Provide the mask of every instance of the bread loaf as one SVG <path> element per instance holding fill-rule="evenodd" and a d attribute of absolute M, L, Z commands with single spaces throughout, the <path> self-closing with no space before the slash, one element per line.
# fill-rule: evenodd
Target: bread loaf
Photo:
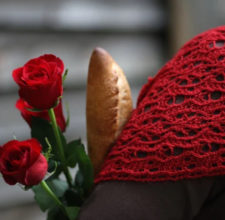
<path fill-rule="evenodd" d="M 86 109 L 87 136 L 88 146 L 88 152 L 94 167 L 95 174 L 98 172 L 109 149 L 113 144 L 120 133 L 124 125 L 129 118 L 132 110 L 132 99 L 129 85 L 123 72 L 121 69 L 109 54 L 103 48 L 96 48 L 93 52 L 90 59 L 88 75 L 87 86 Z"/>

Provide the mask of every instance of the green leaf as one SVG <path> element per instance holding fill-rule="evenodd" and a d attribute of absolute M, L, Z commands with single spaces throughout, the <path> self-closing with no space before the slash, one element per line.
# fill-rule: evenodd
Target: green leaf
<path fill-rule="evenodd" d="M 46 142 L 46 136 L 49 142 L 50 142 L 53 149 L 52 150 L 55 155 L 57 153 L 54 146 L 56 145 L 56 143 L 54 135 L 51 124 L 48 121 L 41 118 L 36 117 L 32 117 L 31 126 L 31 136 L 34 138 L 38 139 L 42 146 L 44 152 L 47 152 L 49 147 L 47 143 Z"/>
<path fill-rule="evenodd" d="M 57 166 L 55 170 L 54 172 L 53 170 L 53 174 L 48 177 L 48 181 L 49 180 L 57 179 L 62 172 L 63 170 L 63 168 L 60 162 L 57 162 Z"/>
<path fill-rule="evenodd" d="M 40 183 L 39 185 L 33 186 L 32 189 L 35 194 L 35 197 L 34 197 L 39 206 L 42 211 L 46 211 L 47 209 L 52 208 L 57 205 L 41 186 Z M 47 183 L 50 188 L 58 198 L 63 196 L 65 192 L 68 188 L 68 186 L 66 182 L 58 179 L 56 179 L 52 180 L 46 181 Z"/>
<path fill-rule="evenodd" d="M 49 150 L 49 143 L 51 143 L 50 144 L 52 148 L 52 155 L 54 155 L 55 156 L 51 159 L 59 160 L 58 153 L 56 147 L 55 147 L 57 143 L 55 137 L 52 126 L 51 125 L 48 121 L 41 118 L 36 117 L 32 117 L 31 126 L 31 136 L 34 138 L 38 139 L 41 144 L 43 148 L 43 151 L 46 152 Z M 61 130 L 58 126 L 58 128 L 64 148 L 65 149 L 67 143 L 65 138 L 61 131 Z M 48 143 L 47 141 L 46 143 L 46 137 L 48 141 L 50 142 Z"/>
<path fill-rule="evenodd" d="M 49 161 L 50 158 L 54 156 L 51 152 L 52 152 L 52 147 L 50 143 L 51 142 L 49 142 L 47 137 L 45 137 L 46 145 L 47 143 L 48 148 L 46 152 L 44 152 L 44 155 L 47 161 Z"/>
<path fill-rule="evenodd" d="M 37 186 L 33 186 L 32 189 L 35 195 L 34 197 L 41 210 L 44 212 L 48 209 L 51 208 L 55 206 L 55 204 L 52 199 L 43 189 L 40 185 L 35 185 Z"/>
<path fill-rule="evenodd" d="M 82 187 L 84 191 L 85 194 L 87 195 L 91 188 L 93 184 L 93 167 L 89 157 L 88 156 L 85 151 L 84 145 L 82 144 L 80 138 L 79 140 L 75 140 L 71 142 L 67 145 L 66 151 L 67 161 L 68 166 L 74 167 L 78 162 L 80 173 L 79 175 L 83 177 Z"/>
<path fill-rule="evenodd" d="M 55 194 L 58 197 L 62 197 L 67 189 L 68 189 L 68 185 L 67 185 L 66 181 L 61 180 L 57 179 L 53 179 L 55 180 L 47 181 L 47 183 L 48 185 Z"/>
<path fill-rule="evenodd" d="M 70 113 L 68 103 L 66 103 L 66 113 L 67 117 L 66 122 L 66 127 L 68 127 L 70 123 Z"/>
<path fill-rule="evenodd" d="M 47 220 L 54 220 L 58 219 L 61 220 L 76 220 L 77 217 L 79 213 L 79 209 L 81 208 L 74 206 L 68 206 L 70 207 L 65 207 L 65 209 L 67 216 L 65 216 L 65 214 L 57 207 L 51 208 L 48 213 Z"/>
<path fill-rule="evenodd" d="M 55 160 L 49 159 L 48 162 L 48 172 L 50 173 L 55 172 L 58 164 L 57 163 Z"/>
<path fill-rule="evenodd" d="M 92 185 L 93 187 L 94 176 L 93 171 L 93 167 L 91 162 L 90 159 L 86 153 L 84 149 L 84 148 L 83 144 L 82 147 L 77 147 L 77 158 L 79 166 L 79 168 L 82 174 L 84 179 L 83 188 L 86 195 L 88 194 L 91 189 Z"/>
<path fill-rule="evenodd" d="M 65 193 L 65 195 L 64 195 L 67 202 L 67 205 L 70 206 L 81 206 L 83 202 L 83 198 L 81 196 L 79 191 L 78 190 L 78 189 L 73 188 L 69 188 Z"/>
<path fill-rule="evenodd" d="M 65 215 L 61 210 L 59 207 L 55 207 L 53 208 L 52 208 L 48 211 L 47 220 L 57 220 L 55 219 L 62 220 L 68 220 L 68 217 L 66 216 Z"/>
<path fill-rule="evenodd" d="M 43 148 L 44 153 L 48 152 L 49 148 L 49 146 L 48 142 L 49 142 L 52 148 L 51 156 L 51 159 L 56 161 L 57 163 L 57 167 L 55 172 L 53 176 L 49 178 L 55 177 L 54 178 L 59 176 L 62 171 L 63 170 L 61 165 L 59 164 L 60 160 L 56 146 L 57 145 L 55 136 L 53 130 L 52 126 L 48 121 L 41 118 L 35 117 L 32 118 L 31 129 L 31 136 L 34 138 L 38 139 L 38 140 L 41 144 Z M 58 128 L 64 149 L 65 149 L 66 143 L 67 145 L 66 140 L 59 127 Z M 47 142 L 46 143 L 46 138 L 49 141 Z"/>
<path fill-rule="evenodd" d="M 63 84 L 68 74 L 68 69 L 66 69 L 63 75 L 63 79 L 62 77 L 63 82 Z"/>
<path fill-rule="evenodd" d="M 66 207 L 66 211 L 68 216 L 70 220 L 75 220 L 78 215 L 80 208 L 75 206 L 71 207 Z"/>
<path fill-rule="evenodd" d="M 79 171 L 76 173 L 75 182 L 75 184 L 80 187 L 82 187 L 82 186 L 84 182 L 84 178 L 82 174 L 81 170 L 77 170 Z"/>
<path fill-rule="evenodd" d="M 76 166 L 77 162 L 76 153 L 77 155 L 77 150 L 76 148 L 80 146 L 80 140 L 75 140 L 67 144 L 65 151 L 66 157 L 67 166 L 74 168 Z"/>
<path fill-rule="evenodd" d="M 77 174 L 76 172 L 75 181 L 75 185 L 77 190 L 79 194 L 82 199 L 85 199 L 85 197 L 88 193 L 88 192 L 86 193 L 83 186 L 84 186 L 84 177 L 81 171 L 82 170 L 78 170 Z"/>

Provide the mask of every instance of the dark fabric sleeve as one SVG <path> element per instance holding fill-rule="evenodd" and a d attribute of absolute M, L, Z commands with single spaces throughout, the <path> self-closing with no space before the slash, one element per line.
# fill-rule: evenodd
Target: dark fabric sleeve
<path fill-rule="evenodd" d="M 218 176 L 212 188 L 208 197 L 204 203 L 196 217 L 195 216 L 194 220 L 224 220 L 225 218 L 225 176 Z"/>
<path fill-rule="evenodd" d="M 94 189 L 92 193 L 83 206 L 78 219 L 83 220 L 135 220 L 139 219 L 144 220 L 192 220 L 199 212 L 212 191 L 215 183 L 215 178 L 199 178 L 201 179 L 183 180 L 175 182 L 170 181 L 162 182 L 151 182 L 147 183 L 118 181 L 112 181 L 99 183 Z"/>

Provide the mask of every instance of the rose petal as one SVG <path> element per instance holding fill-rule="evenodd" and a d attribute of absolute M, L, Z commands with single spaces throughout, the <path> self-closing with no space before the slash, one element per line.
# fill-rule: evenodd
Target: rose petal
<path fill-rule="evenodd" d="M 25 85 L 24 81 L 22 79 L 23 71 L 23 67 L 20 67 L 14 70 L 13 71 L 12 75 L 15 82 L 20 85 Z"/>
<path fill-rule="evenodd" d="M 25 141 L 20 141 L 14 140 L 10 141 L 1 147 L 0 156 L 0 172 L 2 173 L 3 177 L 8 184 L 12 185 L 18 182 L 25 185 L 30 185 L 35 184 L 43 178 L 47 170 L 47 162 L 45 158 L 41 153 L 41 146 L 39 142 L 35 139 L 30 139 Z"/>
<path fill-rule="evenodd" d="M 8 176 L 3 174 L 3 177 L 6 183 L 8 183 L 10 185 L 15 185 L 17 182 L 18 181 L 14 179 L 13 176 Z"/>
<path fill-rule="evenodd" d="M 5 154 L 3 153 L 8 152 L 9 149 L 13 147 L 15 147 L 17 150 L 17 143 L 19 143 L 19 141 L 17 140 L 12 140 L 8 142 L 3 146 L 2 153 Z"/>
<path fill-rule="evenodd" d="M 28 108 L 32 109 L 33 107 L 31 106 L 26 102 L 22 99 L 18 99 L 16 103 L 16 108 L 20 111 L 22 116 L 27 123 L 31 126 L 31 123 L 32 117 L 38 117 L 44 119 L 48 121 L 50 120 L 49 117 L 48 112 L 45 110 L 41 112 L 32 112 L 27 110 Z M 62 132 L 64 132 L 66 128 L 66 123 L 65 118 L 63 112 L 62 104 L 62 100 L 60 100 L 60 102 L 54 109 L 55 114 L 57 123 L 60 128 Z"/>
<path fill-rule="evenodd" d="M 23 74 L 24 80 L 25 80 L 27 85 L 32 86 L 38 85 L 41 83 L 43 84 L 48 82 L 49 80 L 48 73 L 51 72 L 51 69 L 48 62 L 39 58 L 36 58 L 29 61 L 24 65 L 23 70 Z"/>
<path fill-rule="evenodd" d="M 26 171 L 26 175 L 23 183 L 21 183 L 28 186 L 35 185 L 36 185 L 40 183 L 44 177 L 47 171 L 48 165 L 45 157 L 41 154 L 40 155 L 33 165 L 28 169 Z"/>
<path fill-rule="evenodd" d="M 48 84 L 41 84 L 37 86 L 34 87 L 30 86 L 26 86 L 20 87 L 19 93 L 20 97 L 28 102 L 28 104 L 36 108 L 43 110 L 49 109 L 54 106 L 59 96 L 60 97 L 61 96 L 63 91 L 62 82 L 62 77 L 60 76 L 53 82 L 50 81 Z"/>
<path fill-rule="evenodd" d="M 66 122 L 64 117 L 62 105 L 62 101 L 60 99 L 60 102 L 54 109 L 55 114 L 57 123 L 60 128 L 62 132 L 64 132 L 66 128 Z"/>
<path fill-rule="evenodd" d="M 22 118 L 23 116 L 24 120 L 26 120 L 29 125 L 31 126 L 31 123 L 32 117 L 37 117 L 42 118 L 46 120 L 49 120 L 48 112 L 46 110 L 39 112 L 35 112 L 27 110 L 27 109 L 31 109 L 34 108 L 27 103 L 27 102 L 20 98 L 21 99 L 17 100 L 16 105 L 15 105 L 17 109 L 21 112 Z"/>
<path fill-rule="evenodd" d="M 27 62 L 24 66 L 13 71 L 13 75 L 15 82 L 20 86 L 19 93 L 20 97 L 24 100 L 30 105 L 41 110 L 45 110 L 49 109 L 54 106 L 58 98 L 62 95 L 63 91 L 62 82 L 62 76 L 64 68 L 64 65 L 61 59 L 51 54 L 47 54 L 36 58 L 32 59 Z"/>
<path fill-rule="evenodd" d="M 29 144 L 30 149 L 29 160 L 28 162 L 27 160 L 27 166 L 31 166 L 37 159 L 39 156 L 41 152 L 42 148 L 41 144 L 34 138 L 28 140 L 26 141 L 27 143 L 25 144 Z"/>
<path fill-rule="evenodd" d="M 46 60 L 48 62 L 53 62 L 57 63 L 57 65 L 59 69 L 58 69 L 60 74 L 63 74 L 64 69 L 64 65 L 63 61 L 59 58 L 51 54 L 46 54 L 42 56 L 39 57 L 42 59 Z"/>
<path fill-rule="evenodd" d="M 27 110 L 27 108 L 32 108 L 31 106 L 26 103 L 23 99 L 19 99 L 18 101 L 17 99 L 16 105 L 15 105 L 18 110 L 20 111 L 22 116 L 27 123 L 31 126 L 31 121 L 33 115 L 34 117 L 36 112 L 32 112 Z"/>

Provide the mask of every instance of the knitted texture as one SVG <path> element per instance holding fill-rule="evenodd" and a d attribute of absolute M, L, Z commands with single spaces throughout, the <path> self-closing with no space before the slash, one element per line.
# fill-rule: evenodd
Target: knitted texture
<path fill-rule="evenodd" d="M 155 181 L 176 180 L 187 178 L 197 178 L 205 176 L 225 175 L 225 169 L 225 64 L 225 26 L 212 29 L 197 36 L 183 46 L 171 61 L 169 61 L 158 73 L 154 78 L 149 78 L 148 83 L 144 85 L 139 95 L 137 104 L 137 108 L 133 110 L 132 115 L 115 144 L 111 149 L 107 156 L 100 172 L 95 179 L 95 184 L 101 181 L 110 180 Z"/>

